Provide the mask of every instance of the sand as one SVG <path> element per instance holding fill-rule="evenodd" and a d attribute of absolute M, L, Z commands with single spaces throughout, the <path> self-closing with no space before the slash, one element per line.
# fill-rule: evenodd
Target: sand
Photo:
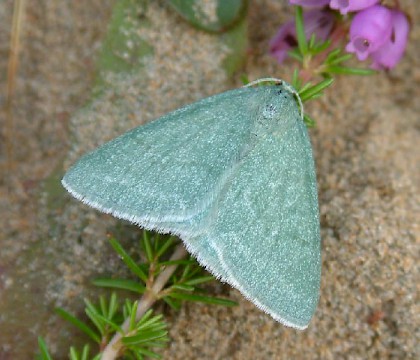
<path fill-rule="evenodd" d="M 42 0 L 27 5 L 14 103 L 13 170 L 8 171 L 4 130 L 0 142 L 0 161 L 2 172 L 0 183 L 0 359 L 33 359 L 38 334 L 45 337 L 56 359 L 66 358 L 69 344 L 81 344 L 79 333 L 53 314 L 54 306 L 63 306 L 80 315 L 84 297 L 96 297 L 99 293 L 88 282 L 99 274 L 128 274 L 108 244 L 106 234 L 110 231 L 117 234 L 126 246 L 133 246 L 134 228 L 116 224 L 113 218 L 86 207 L 63 193 L 59 183 L 59 176 L 78 156 L 126 130 L 195 100 L 240 85 L 239 77 L 228 78 L 221 65 L 227 50 L 218 37 L 195 30 L 164 6 L 162 1 L 151 3 L 146 15 L 150 25 L 139 30 L 139 35 L 153 46 L 154 52 L 144 60 L 140 77 L 107 77 L 110 91 L 92 101 L 91 94 L 95 76 L 95 62 L 114 1 L 64 2 Z M 277 323 L 228 286 L 215 283 L 207 289 L 215 294 L 228 296 L 240 303 L 235 309 L 189 303 L 178 312 L 160 307 L 169 323 L 171 343 L 163 353 L 164 359 L 416 359 L 420 357 L 420 314 L 418 292 L 419 231 L 420 137 L 420 113 L 419 28 L 413 27 L 406 55 L 395 70 L 370 77 L 340 77 L 323 98 L 308 105 L 306 111 L 317 120 L 317 127 L 310 131 L 317 167 L 323 248 L 323 274 L 319 307 L 308 329 L 302 332 L 287 328 Z M 291 62 L 281 66 L 267 54 L 268 42 L 280 24 L 288 19 L 291 12 L 285 1 L 261 0 L 251 3 L 249 19 L 249 52 L 244 72 L 252 79 L 269 75 L 289 80 L 294 66 Z M 5 85 L 13 0 L 0 2 L 0 81 Z M 415 24 L 420 17 L 420 10 L 414 0 L 400 2 Z M 0 104 L 5 103 L 5 86 L 0 87 Z M 5 117 L 1 113 L 2 130 Z"/>

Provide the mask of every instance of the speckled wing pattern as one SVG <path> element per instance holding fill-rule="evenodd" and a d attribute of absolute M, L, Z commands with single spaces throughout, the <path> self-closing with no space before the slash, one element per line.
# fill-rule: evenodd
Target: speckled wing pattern
<path fill-rule="evenodd" d="M 319 295 L 321 261 L 318 206 L 315 174 L 310 141 L 293 95 L 287 86 L 278 85 L 233 90 L 207 98 L 168 114 L 144 126 L 134 129 L 81 158 L 64 176 L 63 185 L 77 198 L 102 211 L 135 223 L 145 228 L 179 235 L 189 251 L 197 257 L 198 261 L 217 277 L 235 287 L 260 308 L 285 325 L 300 329 L 306 328 L 315 310 Z"/>

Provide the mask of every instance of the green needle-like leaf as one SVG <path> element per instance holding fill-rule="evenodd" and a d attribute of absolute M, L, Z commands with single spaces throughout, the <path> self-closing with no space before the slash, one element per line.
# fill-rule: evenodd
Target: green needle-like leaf
<path fill-rule="evenodd" d="M 89 349 L 89 345 L 86 344 L 83 348 L 81 355 L 80 356 L 75 347 L 70 347 L 70 351 L 69 356 L 70 360 L 88 360 L 90 348 Z"/>
<path fill-rule="evenodd" d="M 185 266 L 183 272 L 181 276 L 181 278 L 187 278 L 190 274 L 192 270 L 193 266 L 194 265 L 190 264 Z M 190 258 L 191 260 L 191 257 Z"/>
<path fill-rule="evenodd" d="M 112 328 L 113 331 L 122 333 L 122 329 L 110 319 L 108 319 L 104 316 L 99 313 L 94 311 L 89 308 L 85 310 L 89 318 L 97 325 L 98 329 L 104 329 L 100 332 L 104 335 L 106 335 L 106 330 L 104 325 L 107 325 Z"/>
<path fill-rule="evenodd" d="M 153 239 L 152 243 L 153 245 L 153 250 L 154 254 L 156 254 L 161 244 L 160 239 L 160 237 L 155 236 Z M 143 237 L 145 236 L 149 236 L 149 232 L 147 230 L 143 230 Z"/>
<path fill-rule="evenodd" d="M 153 313 L 153 310 L 151 309 L 149 309 L 142 317 L 138 322 L 138 326 L 142 325 L 148 321 L 151 317 Z"/>
<path fill-rule="evenodd" d="M 105 334 L 105 327 L 102 321 L 101 320 L 99 311 L 97 310 L 95 306 L 86 299 L 84 299 L 86 306 L 85 313 L 94 324 L 99 331 L 102 336 Z"/>
<path fill-rule="evenodd" d="M 145 251 L 148 262 L 151 263 L 154 261 L 154 254 L 152 249 L 152 245 L 149 237 L 147 231 L 143 231 L 142 244 Z M 158 242 L 158 240 L 155 241 Z"/>
<path fill-rule="evenodd" d="M 104 296 L 100 296 L 99 300 L 100 312 L 100 313 L 105 314 L 108 312 L 106 300 Z"/>
<path fill-rule="evenodd" d="M 69 353 L 70 360 L 79 360 L 79 357 L 77 352 L 75 348 L 73 346 L 71 347 L 70 348 L 70 355 Z"/>
<path fill-rule="evenodd" d="M 311 82 L 307 82 L 306 84 L 299 89 L 299 93 L 301 94 L 302 93 L 308 89 L 312 86 L 312 83 Z"/>
<path fill-rule="evenodd" d="M 144 292 L 146 288 L 142 285 L 137 282 L 138 281 L 123 279 L 116 279 L 100 278 L 92 281 L 93 285 L 104 287 L 121 289 L 130 291 L 135 292 L 140 294 L 144 293 Z"/>
<path fill-rule="evenodd" d="M 175 299 L 171 299 L 170 297 L 166 296 L 162 298 L 173 310 L 178 311 L 180 310 L 181 306 L 181 302 Z"/>
<path fill-rule="evenodd" d="M 326 50 L 331 44 L 331 40 L 327 40 L 323 42 L 321 42 L 319 43 L 314 45 L 314 46 L 311 50 L 312 55 L 316 55 Z"/>
<path fill-rule="evenodd" d="M 180 265 L 185 265 L 194 264 L 195 262 L 195 260 L 185 259 L 184 260 L 180 260 L 164 261 L 159 263 L 159 265 L 163 266 Z"/>
<path fill-rule="evenodd" d="M 309 99 L 307 100 L 314 100 L 319 98 L 323 96 L 324 93 L 322 92 L 318 92 L 320 93 L 315 94 Z"/>
<path fill-rule="evenodd" d="M 145 343 L 154 340 L 158 339 L 165 338 L 168 333 L 168 331 L 164 330 L 152 331 L 154 330 L 150 331 L 145 331 L 135 335 L 131 336 L 123 337 L 121 340 L 124 345 L 137 345 Z"/>
<path fill-rule="evenodd" d="M 132 330 L 135 328 L 136 322 L 136 314 L 138 306 L 138 301 L 135 301 L 131 309 L 130 318 L 129 329 Z"/>
<path fill-rule="evenodd" d="M 307 127 L 309 128 L 314 127 L 316 123 L 314 122 L 316 121 L 309 116 L 310 115 L 304 114 L 304 121 Z"/>
<path fill-rule="evenodd" d="M 114 249 L 121 257 L 124 262 L 134 274 L 138 276 L 142 281 L 146 283 L 148 279 L 147 275 L 146 275 L 136 263 L 128 254 L 122 247 L 120 243 L 116 240 L 116 239 L 112 238 L 108 241 L 110 241 L 111 245 Z"/>
<path fill-rule="evenodd" d="M 171 286 L 171 289 L 184 291 L 189 292 L 191 292 L 195 290 L 194 286 L 190 286 L 182 284 L 176 284 Z"/>
<path fill-rule="evenodd" d="M 167 328 L 167 324 L 163 321 L 163 316 L 164 315 L 160 314 L 156 316 L 152 316 L 152 310 L 149 310 L 141 319 L 136 325 L 135 328 L 137 332 L 141 332 L 143 333 L 149 331 L 156 331 L 163 330 Z"/>
<path fill-rule="evenodd" d="M 250 81 L 248 75 L 243 73 L 243 74 L 240 75 L 240 79 L 243 85 L 246 85 L 250 83 Z"/>
<path fill-rule="evenodd" d="M 288 55 L 298 61 L 301 62 L 303 61 L 303 56 L 301 54 L 299 49 L 296 48 L 289 51 L 288 50 Z"/>
<path fill-rule="evenodd" d="M 151 328 L 148 330 L 152 331 L 150 330 L 156 331 L 166 329 L 167 325 L 163 322 L 162 322 L 160 318 L 158 319 L 152 319 L 150 320 L 145 324 L 139 327 L 138 326 L 138 331 L 142 331 L 147 328 Z M 159 323 L 156 323 L 157 322 Z"/>
<path fill-rule="evenodd" d="M 116 313 L 118 308 L 117 296 L 116 296 L 115 292 L 113 292 L 108 306 L 108 312 L 107 317 L 110 319 L 112 319 Z"/>
<path fill-rule="evenodd" d="M 333 74 L 337 74 L 358 75 L 372 75 L 376 73 L 376 71 L 372 69 L 367 69 L 357 68 L 338 66 L 329 66 L 327 69 L 328 72 Z"/>
<path fill-rule="evenodd" d="M 291 83 L 294 88 L 298 90 L 301 88 L 301 81 L 299 77 L 299 70 L 295 68 L 293 74 L 292 79 L 292 83 Z"/>
<path fill-rule="evenodd" d="M 298 44 L 298 49 L 299 47 L 300 52 L 303 56 L 307 55 L 308 51 L 308 46 L 305 34 L 304 26 L 303 13 L 302 7 L 298 6 L 296 8 L 295 23 L 296 21 L 296 32 Z"/>
<path fill-rule="evenodd" d="M 188 301 L 200 302 L 210 304 L 227 306 L 232 307 L 230 306 L 235 306 L 238 304 L 237 303 L 231 300 L 219 298 L 204 296 L 192 294 L 180 293 L 176 292 L 172 292 L 167 295 L 170 297 L 181 300 Z"/>
<path fill-rule="evenodd" d="M 90 350 L 89 345 L 85 345 L 82 351 L 82 356 L 81 360 L 88 360 L 89 350 Z"/>
<path fill-rule="evenodd" d="M 336 65 L 342 62 L 344 62 L 352 58 L 354 56 L 351 54 L 343 54 L 345 55 L 338 56 L 326 62 L 327 64 L 331 66 L 332 65 Z"/>
<path fill-rule="evenodd" d="M 96 342 L 98 343 L 102 342 L 100 337 L 96 332 L 83 322 L 66 311 L 64 309 L 60 308 L 56 308 L 55 311 L 57 314 L 67 321 L 71 323 L 78 328 Z"/>
<path fill-rule="evenodd" d="M 175 243 L 175 239 L 177 239 L 173 236 L 170 236 L 161 247 L 157 250 L 156 257 L 159 258 Z"/>
<path fill-rule="evenodd" d="M 142 356 L 143 355 L 151 358 L 160 359 L 163 357 L 158 354 L 154 352 L 143 348 L 140 348 L 135 351 L 139 352 Z"/>
<path fill-rule="evenodd" d="M 310 87 L 299 93 L 300 97 L 302 101 L 303 102 L 307 101 L 311 99 L 317 94 L 333 83 L 334 79 L 330 78 L 326 79 L 315 85 Z"/>
<path fill-rule="evenodd" d="M 214 281 L 215 279 L 213 276 L 209 275 L 207 276 L 203 276 L 192 279 L 184 282 L 185 285 L 196 285 L 208 282 Z"/>
<path fill-rule="evenodd" d="M 154 233 L 153 236 L 153 242 L 155 246 L 155 253 L 157 248 L 158 249 L 160 245 L 160 242 L 161 234 L 158 233 Z"/>
<path fill-rule="evenodd" d="M 316 37 L 315 33 L 312 33 L 312 34 L 309 40 L 308 45 L 309 49 L 313 49 L 316 45 Z"/>
<path fill-rule="evenodd" d="M 41 354 L 41 359 L 44 360 L 52 360 L 52 358 L 48 351 L 47 346 L 43 338 L 39 336 L 38 339 L 38 344 Z"/>
<path fill-rule="evenodd" d="M 327 64 L 330 60 L 331 61 L 336 58 L 337 58 L 337 57 L 341 52 L 342 51 L 341 48 L 337 48 L 333 50 L 327 55 L 327 57 L 325 61 Z"/>

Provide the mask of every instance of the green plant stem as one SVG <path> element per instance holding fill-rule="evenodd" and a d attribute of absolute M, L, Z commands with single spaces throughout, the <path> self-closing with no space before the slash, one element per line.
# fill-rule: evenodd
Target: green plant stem
<path fill-rule="evenodd" d="M 140 300 L 137 308 L 136 317 L 136 321 L 139 321 L 144 314 L 159 298 L 159 294 L 179 265 L 172 265 L 163 270 L 150 287 L 143 295 Z M 129 316 L 124 322 L 122 326 L 122 333 L 116 333 L 114 336 L 102 352 L 101 360 L 112 360 L 117 359 L 122 349 L 121 339 L 129 330 L 130 320 Z M 189 254 L 181 243 L 176 248 L 170 259 L 172 261 L 184 259 Z"/>
<path fill-rule="evenodd" d="M 304 64 L 300 72 L 300 78 L 303 84 L 304 84 L 310 81 L 317 75 L 323 72 L 324 68 L 324 62 L 328 55 L 328 53 L 338 46 L 339 43 L 343 41 L 347 30 L 342 26 L 337 26 L 333 31 L 330 37 L 330 46 L 321 53 L 314 57 L 310 58 L 312 64 L 309 64 L 308 59 L 304 59 Z"/>

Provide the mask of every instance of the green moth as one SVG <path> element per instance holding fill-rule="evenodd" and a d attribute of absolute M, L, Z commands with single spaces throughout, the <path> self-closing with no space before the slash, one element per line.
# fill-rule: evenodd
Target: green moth
<path fill-rule="evenodd" d="M 273 84 L 255 87 L 249 86 L 229 91 L 206 98 L 165 115 L 143 126 L 138 127 L 107 143 L 81 158 L 65 175 L 62 181 L 65 188 L 79 200 L 101 211 L 129 221 L 150 230 L 178 235 L 188 249 L 208 271 L 239 290 L 243 295 L 282 324 L 298 329 L 306 329 L 318 303 L 321 268 L 319 217 L 316 178 L 310 140 L 302 117 L 300 100 L 295 90 L 288 83 L 278 80 Z"/>

